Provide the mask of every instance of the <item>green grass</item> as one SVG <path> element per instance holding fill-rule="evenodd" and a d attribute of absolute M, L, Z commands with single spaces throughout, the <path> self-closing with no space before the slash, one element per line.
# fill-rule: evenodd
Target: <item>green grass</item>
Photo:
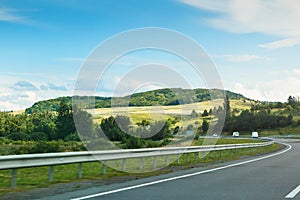
<path fill-rule="evenodd" d="M 235 138 L 201 138 L 198 140 L 193 142 L 193 146 L 198 146 L 212 144 L 218 144 L 216 145 L 225 144 L 233 144 L 250 143 L 254 143 L 263 142 L 260 140 L 249 139 Z"/>
<path fill-rule="evenodd" d="M 258 133 L 263 136 L 278 135 L 282 135 L 295 134 L 299 134 L 300 137 L 300 127 L 299 125 L 297 126 L 294 125 L 290 126 L 281 128 L 277 128 L 272 130 L 263 130 Z"/>
<path fill-rule="evenodd" d="M 221 162 L 238 159 L 247 156 L 252 156 L 278 150 L 281 146 L 277 143 L 267 147 L 248 148 L 243 151 L 233 150 L 231 152 L 223 151 L 216 152 L 214 151 L 207 154 L 195 153 L 181 155 L 181 156 L 177 164 L 178 155 L 169 156 L 170 167 L 166 165 L 166 156 L 160 156 L 156 157 L 158 171 L 153 171 L 154 163 L 154 157 L 144 158 L 143 161 L 143 169 L 139 170 L 139 159 L 130 159 L 126 160 L 126 169 L 131 173 L 121 172 L 122 164 L 122 160 L 107 162 L 107 173 L 102 176 L 102 163 L 98 162 L 84 163 L 82 164 L 83 172 L 83 180 L 103 180 L 103 181 L 118 177 L 133 176 L 146 177 L 173 171 L 172 167 L 176 166 L 180 166 L 183 168 L 188 168 L 194 165 L 206 165 L 215 162 Z M 0 170 L 0 194 L 3 194 L 14 191 L 23 191 L 35 188 L 48 187 L 53 184 L 60 183 L 73 182 L 78 181 L 77 174 L 78 164 L 70 164 L 66 165 L 54 166 L 54 181 L 50 183 L 48 181 L 48 167 L 42 167 L 19 169 L 17 172 L 17 188 L 13 190 L 10 187 L 10 170 Z M 220 152 L 221 152 L 222 156 L 220 158 Z"/>

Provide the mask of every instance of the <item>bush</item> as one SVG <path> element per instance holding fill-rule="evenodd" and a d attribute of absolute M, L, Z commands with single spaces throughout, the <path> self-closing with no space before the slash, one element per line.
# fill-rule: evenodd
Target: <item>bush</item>
<path fill-rule="evenodd" d="M 71 134 L 65 137 L 64 140 L 65 141 L 79 141 L 77 142 L 81 141 L 81 140 L 78 134 L 76 133 L 72 133 L 74 134 Z"/>
<path fill-rule="evenodd" d="M 146 147 L 145 145 L 146 148 L 151 148 L 160 147 L 161 146 L 161 142 L 160 141 L 146 140 L 146 145 L 145 143 Z"/>
<path fill-rule="evenodd" d="M 137 137 L 131 136 L 126 143 L 124 147 L 127 149 L 134 149 L 143 148 L 145 145 L 143 140 Z"/>
<path fill-rule="evenodd" d="M 12 133 L 7 137 L 10 139 L 16 141 L 28 141 L 30 137 L 29 135 L 25 133 L 15 132 L 13 133 Z"/>
<path fill-rule="evenodd" d="M 34 147 L 32 152 L 29 153 L 45 153 L 60 152 L 62 151 L 60 147 L 58 142 L 54 141 L 49 142 L 41 141 L 42 142 L 38 142 Z"/>
<path fill-rule="evenodd" d="M 30 140 L 35 141 L 47 141 L 48 139 L 48 137 L 45 133 L 41 132 L 33 132 L 30 136 Z"/>

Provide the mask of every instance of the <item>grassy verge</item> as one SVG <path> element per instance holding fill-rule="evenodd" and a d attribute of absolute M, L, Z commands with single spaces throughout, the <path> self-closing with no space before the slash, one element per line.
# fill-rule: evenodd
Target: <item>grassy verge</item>
<path fill-rule="evenodd" d="M 277 128 L 272 130 L 264 130 L 260 132 L 260 134 L 265 136 L 276 135 L 284 135 L 295 134 L 299 134 L 300 137 L 300 127 L 299 125 L 297 126 L 294 125 L 286 127 L 281 128 Z"/>
<path fill-rule="evenodd" d="M 210 144 L 214 144 L 218 145 L 225 144 L 233 144 L 250 143 L 254 143 L 263 142 L 260 140 L 251 139 L 237 138 L 199 138 L 198 140 L 193 142 L 193 146 L 200 146 L 206 144 L 204 145 Z"/>
<path fill-rule="evenodd" d="M 107 173 L 102 176 L 102 164 L 99 162 L 83 163 L 82 167 L 83 169 L 83 180 L 88 180 L 107 181 L 113 178 L 132 177 L 146 177 L 170 172 L 177 168 L 184 169 L 197 166 L 203 166 L 217 162 L 223 162 L 237 159 L 248 156 L 253 156 L 272 152 L 280 149 L 282 145 L 275 144 L 265 147 L 248 148 L 242 151 L 238 150 L 225 151 L 213 151 L 207 154 L 199 153 L 193 153 L 181 155 L 179 159 L 177 155 L 171 156 L 168 159 L 170 164 L 167 165 L 166 157 L 162 156 L 156 157 L 156 168 L 161 169 L 159 170 L 153 171 L 154 163 L 154 157 L 144 158 L 143 161 L 143 169 L 139 170 L 139 159 L 130 159 L 126 160 L 126 170 L 131 172 L 129 173 L 121 171 L 122 165 L 122 161 L 113 161 L 107 162 Z M 48 187 L 57 183 L 61 183 L 74 182 L 78 181 L 77 174 L 78 164 L 70 164 L 68 165 L 60 165 L 54 167 L 54 181 L 50 183 L 48 181 L 48 167 L 43 167 L 19 169 L 17 173 L 17 188 L 13 190 L 10 187 L 10 170 L 0 170 L 0 195 L 3 194 L 14 191 L 24 191 L 35 188 Z"/>

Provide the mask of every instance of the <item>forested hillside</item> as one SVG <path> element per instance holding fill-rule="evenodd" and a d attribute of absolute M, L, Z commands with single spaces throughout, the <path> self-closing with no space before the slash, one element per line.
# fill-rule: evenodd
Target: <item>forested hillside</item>
<path fill-rule="evenodd" d="M 95 99 L 95 108 L 106 108 L 111 107 L 112 101 L 114 106 L 145 106 L 160 105 L 164 106 L 173 105 L 185 104 L 206 101 L 211 99 L 210 93 L 216 96 L 221 96 L 223 92 L 230 100 L 235 99 L 249 99 L 240 94 L 234 93 L 229 91 L 225 91 L 217 89 L 210 90 L 206 89 L 196 89 L 192 90 L 188 89 L 173 88 L 171 89 L 162 89 L 133 94 L 129 96 L 121 97 L 81 97 L 75 96 L 74 99 L 81 100 L 85 101 L 77 101 L 82 104 L 78 107 L 85 108 L 94 108 L 92 103 Z M 65 101 L 67 104 L 71 105 L 72 97 L 59 97 L 59 98 L 42 101 L 36 103 L 31 107 L 25 110 L 27 114 L 31 114 L 35 112 L 46 111 L 58 111 L 59 107 L 61 101 Z M 84 104 L 82 102 L 90 102 Z"/>

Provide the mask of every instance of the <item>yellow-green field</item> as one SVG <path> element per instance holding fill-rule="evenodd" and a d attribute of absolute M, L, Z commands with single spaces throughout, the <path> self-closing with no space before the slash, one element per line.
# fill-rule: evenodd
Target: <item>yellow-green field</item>
<path fill-rule="evenodd" d="M 191 114 L 192 110 L 194 110 L 198 113 L 203 113 L 204 109 L 208 110 L 214 107 L 217 107 L 222 104 L 222 100 L 218 100 L 214 101 L 207 101 L 196 103 L 180 105 L 170 106 L 152 106 L 130 107 L 123 107 L 109 108 L 89 109 L 85 110 L 94 116 L 94 120 L 96 123 L 100 123 L 101 119 L 106 118 L 110 116 L 122 115 L 126 115 L 130 117 L 132 122 L 135 123 L 139 122 L 143 120 L 156 121 L 165 120 L 171 116 L 178 115 L 187 115 Z M 251 103 L 248 101 L 244 102 L 243 100 L 230 100 L 231 109 L 235 108 L 239 110 L 250 109 Z"/>

